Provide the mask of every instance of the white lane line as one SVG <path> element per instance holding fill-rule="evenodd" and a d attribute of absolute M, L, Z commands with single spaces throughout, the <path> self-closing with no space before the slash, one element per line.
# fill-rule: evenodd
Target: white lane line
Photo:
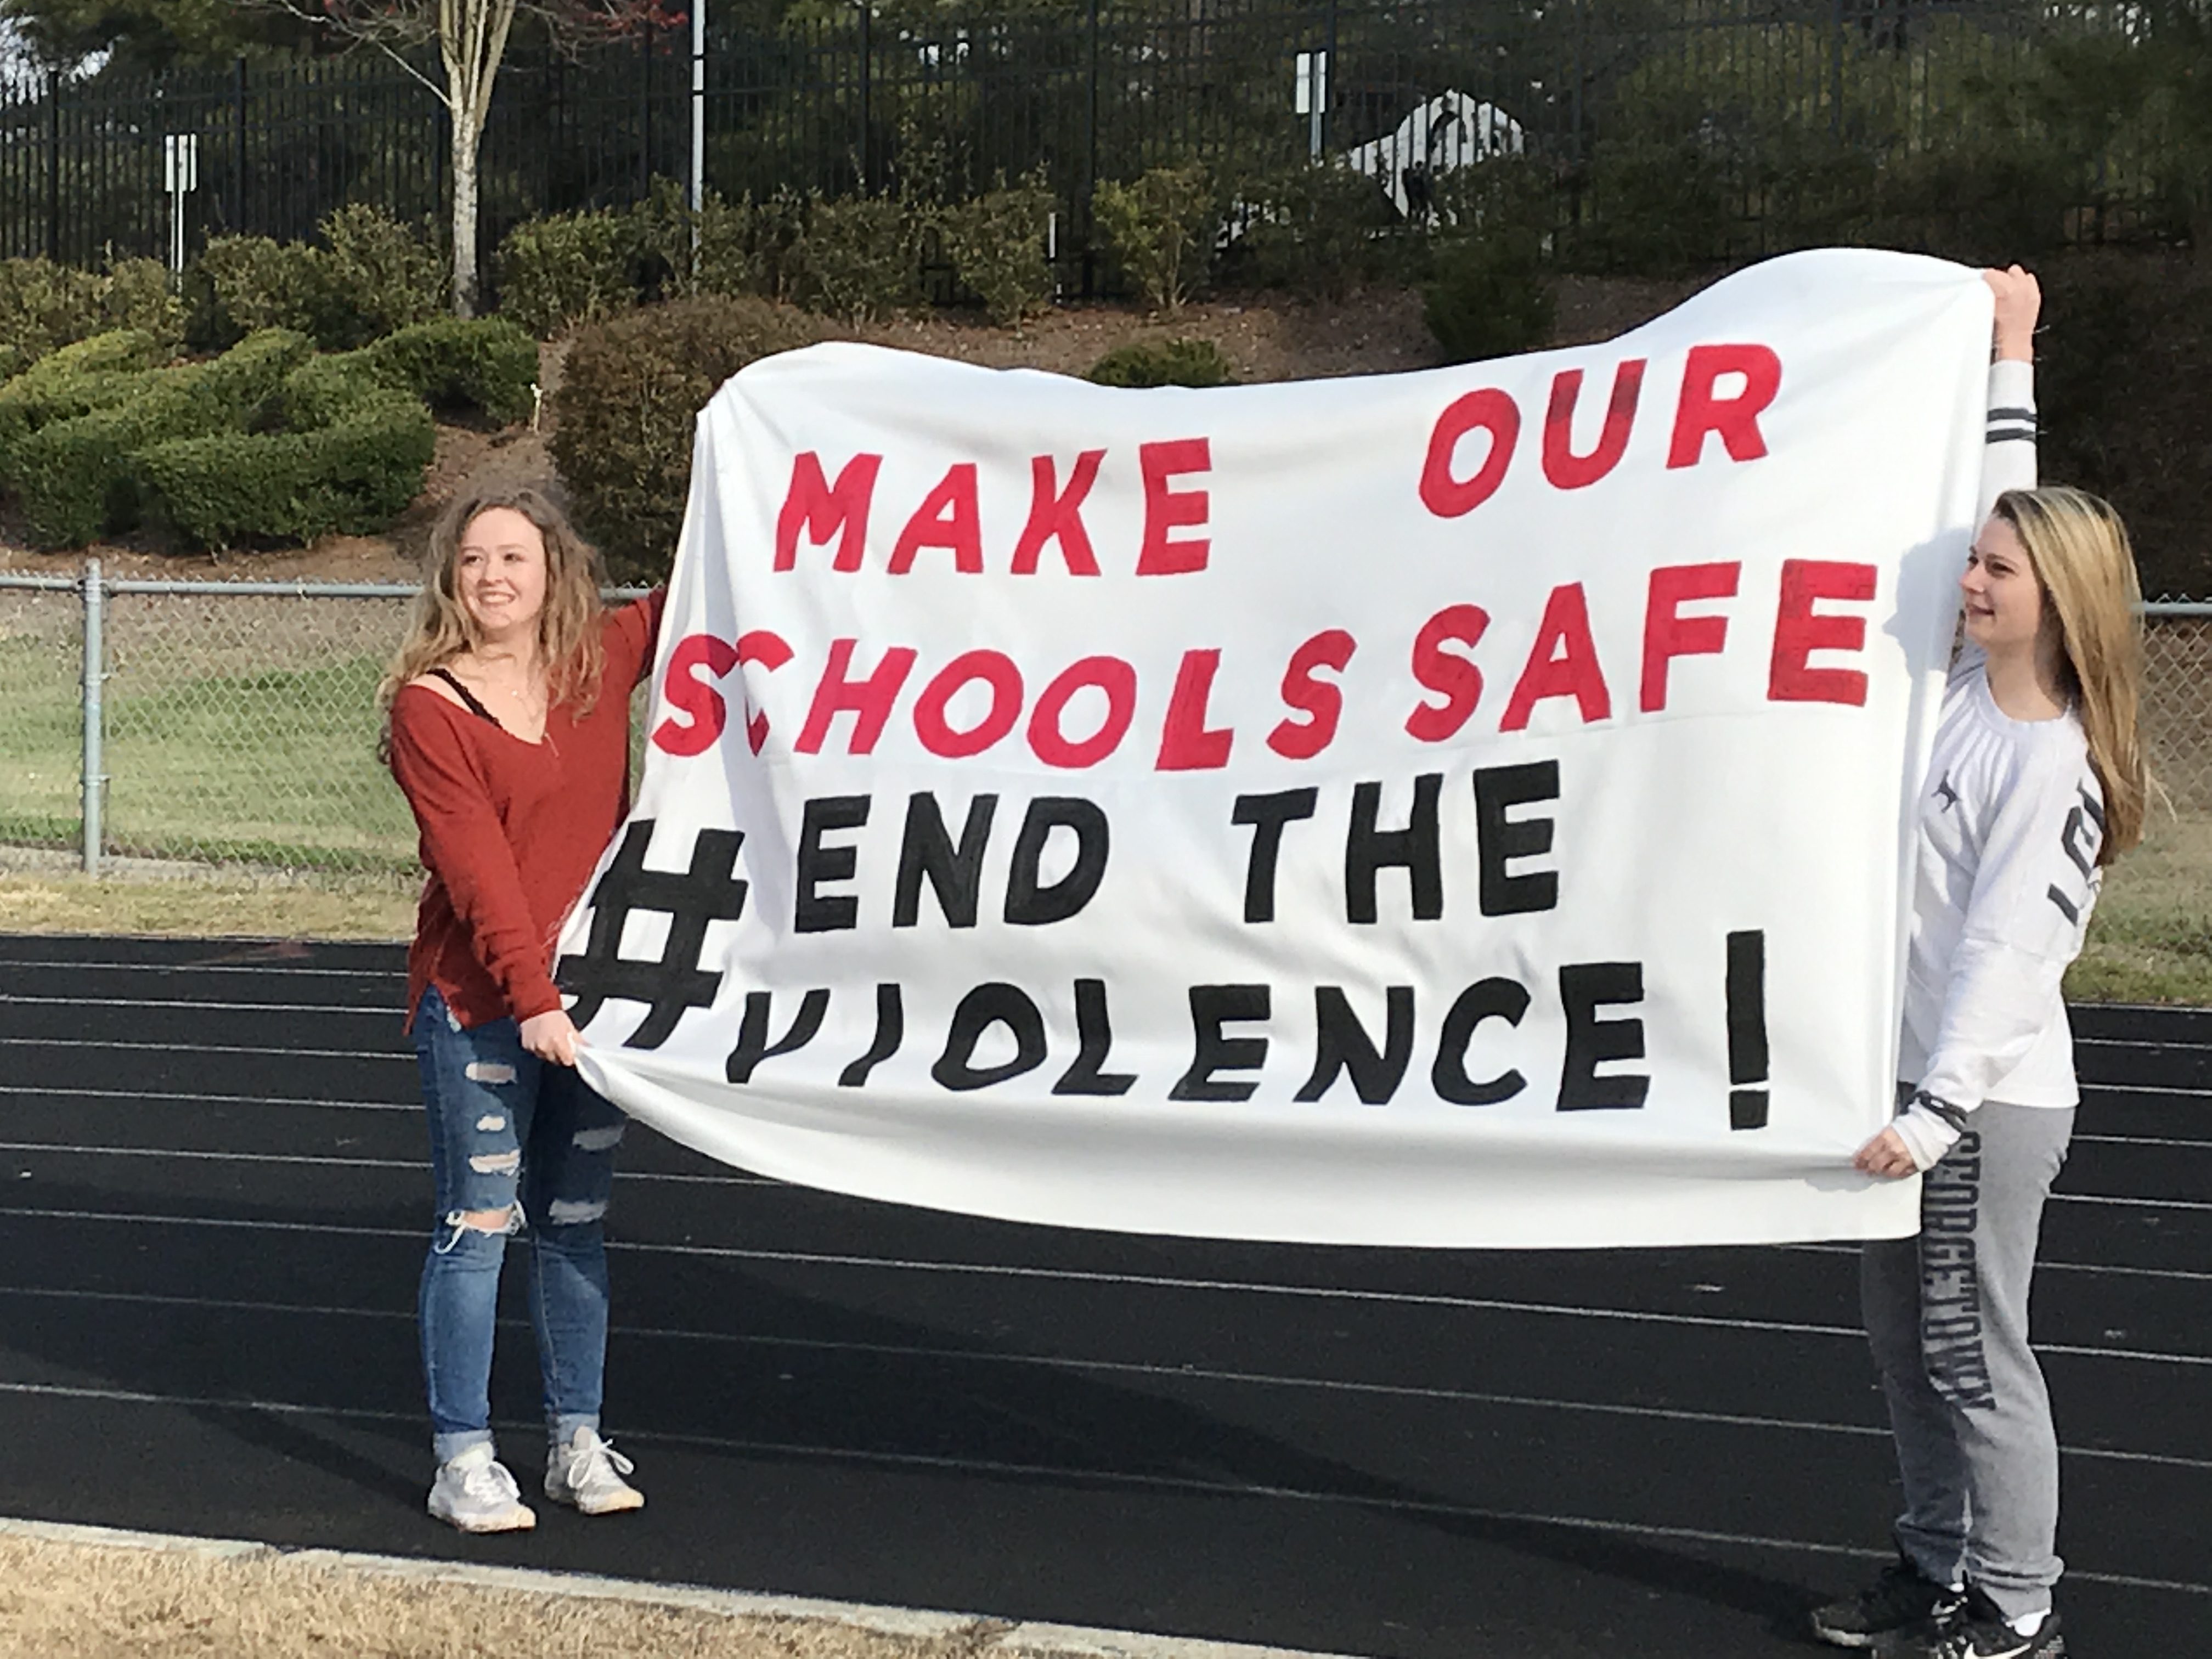
<path fill-rule="evenodd" d="M 1107 1273 L 1006 1264 L 980 1264 L 700 1245 L 612 1240 L 607 1249 L 629 1254 L 754 1261 L 771 1265 L 839 1267 L 866 1270 L 1000 1278 L 1215 1293 L 1233 1293 L 1436 1308 L 1864 1340 L 1862 1329 L 1850 1327 L 1407 1292 Z M 0 1206 L 0 1217 L 124 1223 L 422 1241 L 426 1235 L 417 1231 L 333 1224 L 75 1211 Z M 2159 1364 L 2212 1366 L 2212 1356 L 2035 1343 L 2036 1351 Z"/>
<path fill-rule="evenodd" d="M 363 1051 L 241 1046 L 40 1037 L 0 1036 L 0 1045 L 31 1048 L 135 1051 L 151 1050 L 177 1056 L 222 1054 L 290 1058 L 322 1058 L 402 1060 L 411 1066 L 417 1062 L 413 1051 Z"/>
<path fill-rule="evenodd" d="M 0 1152 L 206 1161 L 217 1163 L 339 1167 L 423 1171 L 429 1168 L 427 1159 L 394 1159 L 318 1155 L 274 1154 L 173 1148 L 94 1146 L 38 1142 L 0 1141 Z M 617 1171 L 617 1182 L 651 1182 L 719 1186 L 769 1185 L 765 1178 L 734 1173 L 726 1176 L 655 1172 L 624 1170 Z"/>
<path fill-rule="evenodd" d="M 1891 1431 L 1882 1426 L 1475 1390 L 1229 1370 L 1183 1364 L 1163 1364 L 1066 1356 L 617 1325 L 610 1334 L 631 1339 L 1049 1370 L 1334 1393 L 1861 1437 L 1887 1438 Z M 295 1316 L 362 1318 L 411 1324 L 417 1316 L 412 1308 L 385 1310 L 75 1289 L 0 1285 L 1 1296 Z M 2064 1446 L 2067 1457 L 2212 1471 L 2212 1460 L 2103 1448 Z M 530 1329 L 527 1319 L 501 1318 L 500 1326 L 519 1331 Z"/>
<path fill-rule="evenodd" d="M 0 1085 L 0 1097 L 86 1098 L 108 1102 L 145 1101 L 182 1103 L 256 1106 L 265 1105 L 283 1108 L 330 1108 L 333 1109 L 419 1113 L 423 1109 L 420 1101 L 369 1101 L 151 1091 Z"/>
<path fill-rule="evenodd" d="M 371 1015 L 394 1019 L 404 1018 L 407 1012 L 404 1006 L 349 1006 L 289 1002 L 268 1003 L 204 1000 L 58 997 L 0 993 L 0 1005 L 63 1007 L 70 1009 L 112 1008 L 189 1010 L 201 1012 L 239 1012 Z"/>
<path fill-rule="evenodd" d="M 66 971 L 113 972 L 200 976 L 223 974 L 272 975 L 287 977 L 307 976 L 343 977 L 357 980 L 392 979 L 404 982 L 404 966 L 357 969 L 301 965 L 283 961 L 252 963 L 159 963 L 101 961 L 63 961 L 0 958 L 0 976 L 17 969 Z"/>
<path fill-rule="evenodd" d="M 623 1432 L 624 1442 L 814 1462 L 918 1468 L 1030 1480 L 1079 1481 L 1140 1490 L 1271 1499 L 1395 1513 L 1432 1515 L 1457 1519 L 1869 1559 L 1887 1559 L 1890 1550 L 1626 1521 L 1486 1509 L 1437 1500 L 1331 1492 L 1239 1480 L 1144 1474 L 918 1454 L 834 1448 L 630 1428 Z M 210 1397 L 170 1396 L 130 1390 L 0 1382 L 0 1393 L 115 1403 L 166 1406 L 374 1422 L 420 1423 L 419 1415 L 357 1407 L 316 1407 L 289 1402 Z M 2126 1588 L 2212 1595 L 2212 1584 L 2069 1569 L 2069 1578 Z M 538 1431 L 541 1422 L 499 1419 L 494 1428 L 508 1432 Z"/>
<path fill-rule="evenodd" d="M 2077 1134 L 2071 1137 L 2071 1143 L 2075 1146 L 2152 1146 L 2166 1148 L 2212 1151 L 2212 1138 L 2198 1139 L 2143 1136 L 2129 1136 Z"/>
<path fill-rule="evenodd" d="M 2162 1198 L 2150 1198 L 2053 1193 L 2050 1197 L 2049 1202 L 2059 1203 L 2169 1209 L 2192 1212 L 2212 1212 L 2212 1201 L 2205 1201 Z"/>
<path fill-rule="evenodd" d="M 2160 1269 L 2051 1261 L 2039 1258 L 2033 1265 L 2037 1274 L 2060 1272 L 2084 1275 L 2172 1279 L 2183 1282 L 2212 1282 L 2212 1272 L 2181 1269 Z M 1856 1244 L 1807 1243 L 1773 1247 L 1794 1252 L 1845 1255 L 1856 1259 L 1862 1253 L 1862 1247 Z"/>

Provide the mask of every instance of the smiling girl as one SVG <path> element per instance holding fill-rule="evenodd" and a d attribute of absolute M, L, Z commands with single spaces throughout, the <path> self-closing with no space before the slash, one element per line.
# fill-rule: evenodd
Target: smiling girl
<path fill-rule="evenodd" d="M 641 1507 L 644 1498 L 622 1478 L 633 1466 L 599 1435 L 608 1316 L 608 1281 L 602 1228 L 623 1118 L 573 1070 L 580 1038 L 551 977 L 555 938 L 627 807 L 629 692 L 649 665 L 664 594 L 610 611 L 601 605 L 599 557 L 544 495 L 522 488 L 458 501 L 434 532 L 410 633 L 380 686 L 389 764 L 417 820 L 426 881 L 410 960 L 410 1018 L 428 1121 L 436 1213 L 417 1309 L 438 1473 L 427 1501 L 430 1514 L 468 1532 L 520 1530 L 536 1522 L 493 1447 L 489 1397 L 500 1272 L 508 1235 L 524 1232 L 550 1444 L 545 1494 L 593 1516 Z"/>
<path fill-rule="evenodd" d="M 2141 838 L 2148 784 L 2136 730 L 2142 666 L 2137 581 L 2125 530 L 2107 504 L 2074 489 L 2032 488 L 2035 479 L 2030 356 L 2038 298 L 2033 279 L 2017 269 L 1988 274 L 1997 301 L 1985 493 L 1995 496 L 1960 579 L 1965 644 L 1948 680 L 1921 809 L 1900 1060 L 1900 1115 L 1855 1154 L 1855 1167 L 1878 1178 L 1923 1175 L 1919 1237 L 1870 1243 L 1861 1264 L 1863 1312 L 1887 1400 L 1905 1498 L 1893 1535 L 1899 1559 L 1874 1587 L 1814 1614 L 1816 1633 L 1836 1644 L 1945 1659 L 2059 1659 L 2065 1650 L 2053 1604 L 2058 1453 L 2044 1378 L 2027 1341 L 2030 1283 L 2043 1206 L 2066 1153 L 2078 1097 L 2061 979 L 2079 950 L 2105 866 Z"/>

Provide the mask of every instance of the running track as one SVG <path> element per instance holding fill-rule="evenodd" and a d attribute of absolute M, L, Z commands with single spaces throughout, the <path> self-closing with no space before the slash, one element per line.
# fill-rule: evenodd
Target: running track
<path fill-rule="evenodd" d="M 528 1565 L 1416 1659 L 1804 1655 L 1803 1609 L 1875 1565 L 1892 1509 L 1888 1449 L 1855 1313 L 1855 1259 L 1847 1247 L 1537 1255 L 1323 1250 L 1037 1230 L 865 1203 L 748 1178 L 634 1129 L 613 1210 L 617 1284 L 609 1424 L 652 1498 L 642 1516 L 593 1522 L 556 1511 L 532 1535 L 467 1540 L 429 1522 L 411 1310 L 428 1200 L 412 1060 L 399 1034 L 400 957 L 392 947 L 0 938 L 0 1512 L 27 1517 Z M 2077 1021 L 2088 1103 L 2046 1228 L 2036 1325 L 2066 1448 L 2064 1608 L 2079 1657 L 2212 1650 L 2212 1013 L 2088 1010 Z M 526 1488 L 538 1467 L 533 1362 L 519 1307 L 502 1335 L 498 1410 Z"/>

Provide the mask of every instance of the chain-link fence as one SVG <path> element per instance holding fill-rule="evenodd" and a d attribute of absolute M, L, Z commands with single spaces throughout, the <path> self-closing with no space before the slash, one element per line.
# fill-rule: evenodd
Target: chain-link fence
<path fill-rule="evenodd" d="M 2212 604 L 2151 605 L 2146 639 L 2147 695 L 2142 720 L 2151 769 L 2179 811 L 2212 814 Z"/>
<path fill-rule="evenodd" d="M 399 875 L 414 868 L 415 836 L 408 809 L 379 760 L 374 688 L 404 630 L 412 590 L 403 586 L 101 580 L 92 579 L 0 574 L 0 845 L 72 850 L 91 868 L 111 858 L 154 859 L 216 870 Z M 2143 722 L 2153 769 L 2177 808 L 2188 815 L 2212 813 L 2212 604 L 2149 606 L 2148 696 Z M 88 643 L 105 672 L 83 672 Z"/>

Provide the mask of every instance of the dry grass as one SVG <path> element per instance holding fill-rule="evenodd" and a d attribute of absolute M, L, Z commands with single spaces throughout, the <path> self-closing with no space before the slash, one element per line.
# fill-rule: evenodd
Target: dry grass
<path fill-rule="evenodd" d="M 0 1656 L 15 1659 L 592 1659 L 606 1654 L 653 1656 L 653 1659 L 957 1659 L 1010 1650 L 994 1641 L 1008 1627 L 979 1620 L 932 1635 L 896 1634 L 820 1620 L 745 1614 L 385 1575 L 316 1558 L 268 1552 L 222 1557 L 196 1550 L 160 1550 L 0 1535 Z"/>
<path fill-rule="evenodd" d="M 86 878 L 81 875 L 0 872 L 0 933 L 87 933 L 380 940 L 407 939 L 413 931 L 417 890 L 413 884 L 311 885 L 202 879 Z"/>
<path fill-rule="evenodd" d="M 2172 813 L 2154 809 L 2143 844 L 2123 857 L 2108 871 L 2084 951 L 2068 974 L 2067 991 L 2075 1000 L 2177 1003 L 2212 1006 L 2212 811 Z"/>

